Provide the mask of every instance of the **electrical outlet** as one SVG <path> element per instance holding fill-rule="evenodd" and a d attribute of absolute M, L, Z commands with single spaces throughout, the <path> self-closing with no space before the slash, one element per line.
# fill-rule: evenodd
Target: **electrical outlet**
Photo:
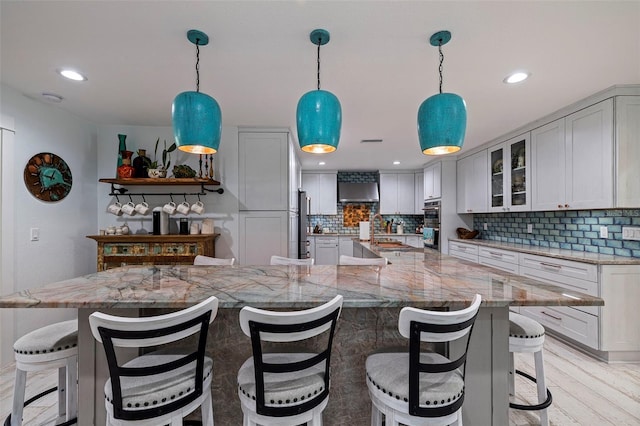
<path fill-rule="evenodd" d="M 640 227 L 622 227 L 622 239 L 625 240 L 633 240 L 640 241 Z"/>
<path fill-rule="evenodd" d="M 483 223 L 483 230 L 486 230 L 484 231 L 488 230 L 488 223 Z"/>
<path fill-rule="evenodd" d="M 605 226 L 601 226 L 600 229 L 600 238 L 608 238 L 608 228 Z"/>
<path fill-rule="evenodd" d="M 30 228 L 30 241 L 39 241 L 39 228 Z"/>
<path fill-rule="evenodd" d="M 533 233 L 533 225 L 531 224 L 527 224 L 527 233 Z"/>

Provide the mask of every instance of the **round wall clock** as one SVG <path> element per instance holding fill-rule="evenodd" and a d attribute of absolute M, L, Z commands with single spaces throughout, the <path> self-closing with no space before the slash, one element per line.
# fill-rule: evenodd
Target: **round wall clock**
<path fill-rule="evenodd" d="M 40 153 L 33 156 L 27 163 L 24 170 L 24 181 L 27 188 L 34 197 L 46 202 L 55 202 L 64 199 L 70 192 L 72 185 L 72 173 L 66 162 L 58 156 L 52 153 Z"/>

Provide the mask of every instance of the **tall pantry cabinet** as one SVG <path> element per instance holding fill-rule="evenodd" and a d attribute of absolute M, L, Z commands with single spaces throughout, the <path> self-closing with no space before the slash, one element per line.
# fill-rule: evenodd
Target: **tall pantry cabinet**
<path fill-rule="evenodd" d="M 239 213 L 239 263 L 243 265 L 269 265 L 271 255 L 296 257 L 298 227 L 297 210 L 297 192 L 300 185 L 300 164 L 287 130 L 247 130 L 239 129 L 239 189 L 238 193 Z"/>

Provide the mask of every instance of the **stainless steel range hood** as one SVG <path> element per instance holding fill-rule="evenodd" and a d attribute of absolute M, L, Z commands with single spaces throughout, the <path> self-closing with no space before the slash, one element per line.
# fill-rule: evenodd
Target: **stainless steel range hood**
<path fill-rule="evenodd" d="M 379 197 L 378 186 L 376 182 L 362 183 L 346 183 L 342 182 L 338 184 L 338 202 L 379 202 Z"/>

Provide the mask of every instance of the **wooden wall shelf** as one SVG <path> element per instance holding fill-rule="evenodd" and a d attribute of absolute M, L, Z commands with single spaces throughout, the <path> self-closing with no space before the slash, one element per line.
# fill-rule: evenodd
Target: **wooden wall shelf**
<path fill-rule="evenodd" d="M 125 186 L 130 185 L 151 185 L 155 186 L 182 185 L 196 185 L 194 186 L 208 185 L 215 186 L 220 185 L 220 182 L 212 179 L 196 178 L 130 178 L 126 179 L 114 178 L 103 178 L 98 181 L 104 183 L 116 184 Z"/>
<path fill-rule="evenodd" d="M 124 186 L 200 186 L 200 193 L 180 193 L 183 195 L 205 195 L 209 192 L 216 192 L 223 195 L 223 188 L 213 189 L 207 188 L 207 186 L 219 186 L 220 182 L 212 179 L 198 178 L 130 178 L 126 179 L 116 178 L 101 178 L 98 182 L 105 183 L 109 183 L 111 186 L 110 196 L 126 195 L 131 196 L 162 195 L 181 195 L 172 193 L 161 194 L 157 193 L 131 192 Z M 117 189 L 115 185 L 121 186 Z"/>

